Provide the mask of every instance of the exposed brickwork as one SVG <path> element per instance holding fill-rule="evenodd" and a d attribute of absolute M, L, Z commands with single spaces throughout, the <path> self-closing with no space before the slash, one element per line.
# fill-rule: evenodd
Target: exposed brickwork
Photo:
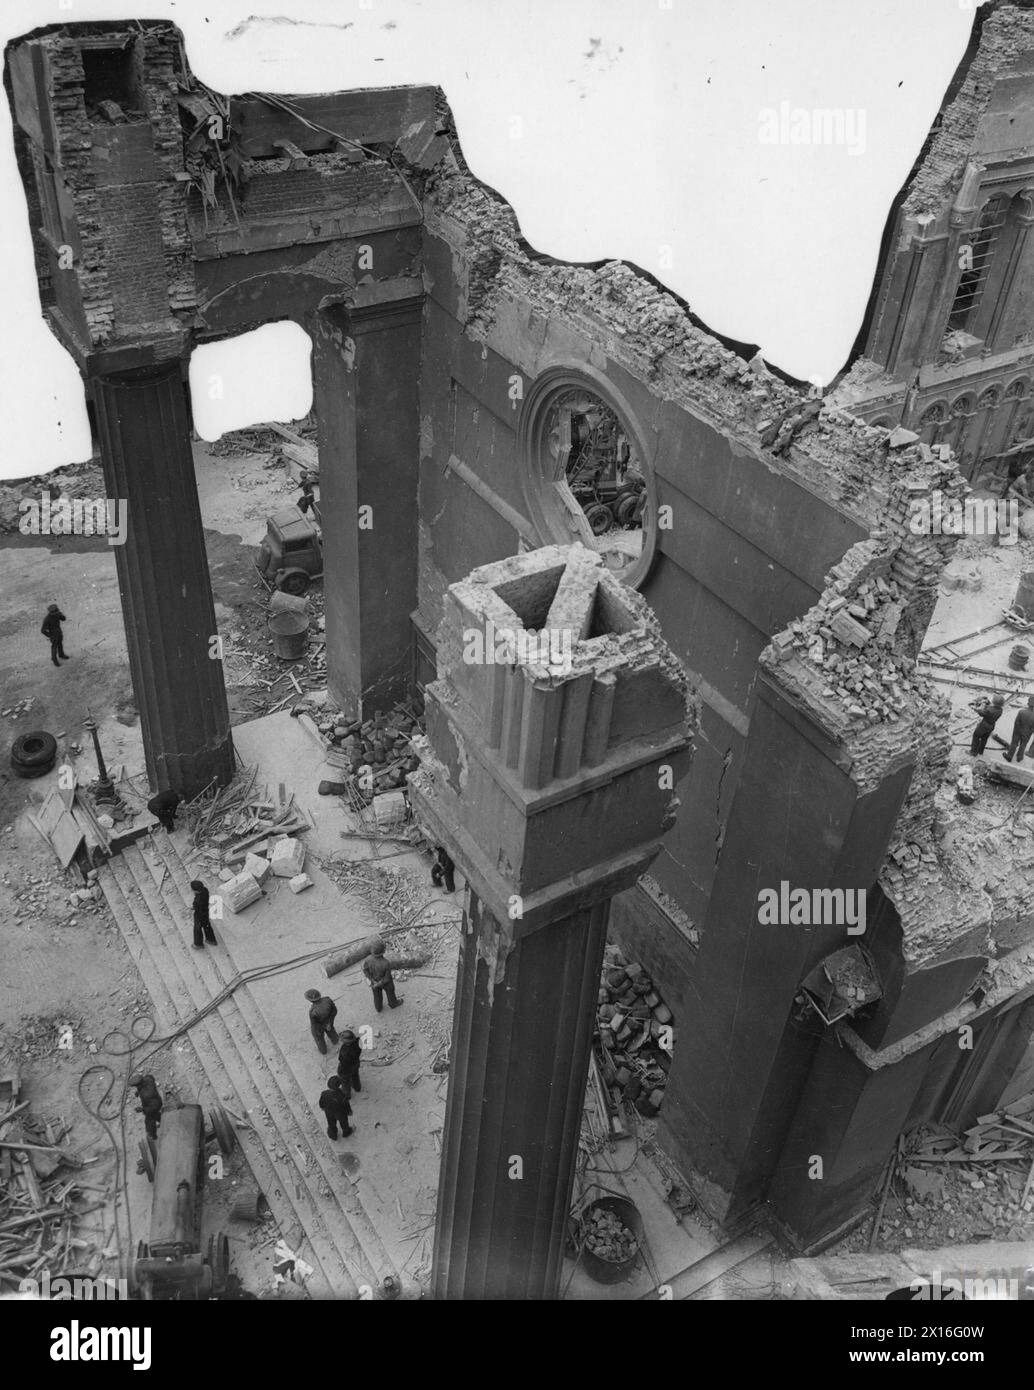
<path fill-rule="evenodd" d="M 355 164 L 342 155 L 313 155 L 308 158 L 304 169 L 293 170 L 289 159 L 246 160 L 241 170 L 244 184 L 243 213 L 250 218 L 287 215 L 297 217 L 301 209 L 350 208 L 369 204 L 376 206 L 379 200 L 395 192 L 400 182 L 397 173 L 384 161 L 371 158 Z"/>
<path fill-rule="evenodd" d="M 939 212 L 943 203 L 958 191 L 979 123 L 989 104 L 996 82 L 1024 55 L 1034 50 L 1034 12 L 1003 4 L 985 18 L 978 48 L 957 96 L 943 112 L 940 124 L 925 159 L 916 172 L 902 210 L 907 217 Z"/>
<path fill-rule="evenodd" d="M 111 126 L 96 113 L 86 112 L 83 67 L 75 37 L 59 33 L 45 38 L 51 74 L 51 103 L 57 131 L 59 169 L 72 197 L 81 252 L 75 264 L 87 326 L 94 344 L 100 345 L 148 325 L 158 325 L 176 316 L 193 314 L 195 298 L 191 245 L 186 221 L 183 192 L 174 175 L 184 167 L 176 94 L 179 65 L 179 34 L 172 26 L 157 24 L 135 31 L 144 81 L 148 129 L 153 150 L 153 178 L 139 182 L 139 151 L 111 147 L 99 181 L 93 143 L 128 126 Z M 124 180 L 120 178 L 120 161 L 125 159 Z"/>

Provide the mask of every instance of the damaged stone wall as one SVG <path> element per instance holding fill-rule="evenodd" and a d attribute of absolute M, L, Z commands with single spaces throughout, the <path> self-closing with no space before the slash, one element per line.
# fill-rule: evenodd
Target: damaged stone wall
<path fill-rule="evenodd" d="M 195 301 L 192 258 L 182 190 L 174 176 L 184 168 L 176 94 L 180 73 L 180 35 L 172 26 L 157 24 L 126 32 L 106 32 L 113 46 L 124 42 L 138 45 L 136 69 L 143 75 L 144 112 L 123 111 L 110 101 L 89 112 L 86 106 L 86 78 L 78 38 L 57 31 L 40 41 L 46 55 L 56 139 L 56 174 L 59 206 L 66 197 L 67 233 L 75 254 L 73 266 L 57 273 L 76 276 L 87 335 L 96 346 L 192 313 Z M 37 153 L 37 180 L 48 178 Z"/>

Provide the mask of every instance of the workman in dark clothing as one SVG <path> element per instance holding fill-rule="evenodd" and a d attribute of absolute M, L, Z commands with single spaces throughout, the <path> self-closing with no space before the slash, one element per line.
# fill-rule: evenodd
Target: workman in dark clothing
<path fill-rule="evenodd" d="M 338 1139 L 337 1126 L 341 1125 L 341 1137 L 349 1137 L 352 1132 L 349 1122 L 352 1111 L 347 1097 L 343 1092 L 339 1076 L 335 1075 L 328 1078 L 327 1089 L 322 1092 L 318 1102 L 326 1117 L 328 1137 L 332 1140 Z"/>
<path fill-rule="evenodd" d="M 50 603 L 41 627 L 41 632 L 50 640 L 52 660 L 55 667 L 60 665 L 59 657 L 66 660 L 70 659 L 63 647 L 63 631 L 60 623 L 67 620 L 56 603 Z"/>
<path fill-rule="evenodd" d="M 403 999 L 396 997 L 392 968 L 384 958 L 385 946 L 383 942 L 378 941 L 371 954 L 367 956 L 363 963 L 363 971 L 372 987 L 374 1005 L 377 1012 L 382 1012 L 382 999 L 385 994 L 392 1009 L 402 1005 Z"/>
<path fill-rule="evenodd" d="M 311 477 L 306 476 L 302 481 L 302 494 L 297 501 L 296 505 L 299 511 L 305 514 L 314 509 L 315 504 L 314 487 Z"/>
<path fill-rule="evenodd" d="M 175 827 L 175 816 L 180 800 L 178 794 L 169 789 L 158 793 L 147 802 L 147 808 L 168 832 L 172 832 Z"/>
<path fill-rule="evenodd" d="M 455 892 L 454 870 L 455 864 L 443 846 L 437 846 L 431 872 L 432 882 L 436 887 L 440 887 L 444 884 L 444 888 L 447 893 Z"/>
<path fill-rule="evenodd" d="M 149 1138 L 156 1139 L 163 1108 L 162 1098 L 156 1087 L 155 1078 L 149 1074 L 136 1074 L 130 1078 L 129 1083 L 136 1091 L 138 1099 L 141 1103 L 137 1110 L 144 1115 L 146 1133 Z"/>
<path fill-rule="evenodd" d="M 340 1040 L 334 1026 L 334 1021 L 337 1011 L 335 1003 L 328 997 L 322 996 L 318 990 L 310 989 L 305 992 L 305 998 L 310 1001 L 309 1016 L 311 1034 L 321 1054 L 327 1054 L 326 1038 L 334 1045 Z"/>
<path fill-rule="evenodd" d="M 988 701 L 983 701 L 975 706 L 979 715 L 980 719 L 973 732 L 970 752 L 972 756 L 979 756 L 984 753 L 988 740 L 994 730 L 997 721 L 1003 713 L 1004 699 L 1002 695 L 995 695 Z"/>
<path fill-rule="evenodd" d="M 1030 696 L 1027 701 L 1027 705 L 1016 714 L 1011 739 L 1008 749 L 1003 755 L 1010 763 L 1015 755 L 1017 763 L 1023 761 L 1029 741 L 1034 733 L 1034 696 Z"/>
<path fill-rule="evenodd" d="M 356 1035 L 350 1030 L 344 1030 L 341 1035 L 342 1043 L 338 1056 L 338 1073 L 343 1087 L 350 1091 L 361 1092 L 362 1089 L 359 1076 L 359 1069 L 361 1058 L 361 1047 Z"/>
<path fill-rule="evenodd" d="M 190 886 L 194 893 L 193 906 L 193 949 L 204 949 L 206 940 L 211 945 L 217 944 L 209 914 L 210 893 L 206 885 L 199 880 L 190 881 Z"/>

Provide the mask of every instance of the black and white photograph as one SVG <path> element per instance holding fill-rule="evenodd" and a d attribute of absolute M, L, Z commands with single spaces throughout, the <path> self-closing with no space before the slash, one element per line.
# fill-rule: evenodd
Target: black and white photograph
<path fill-rule="evenodd" d="M 171 1373 L 214 1315 L 173 1305 L 233 1302 L 245 1362 L 212 1343 L 208 1370 L 273 1366 L 328 1330 L 333 1303 L 706 1303 L 629 1323 L 643 1375 L 666 1340 L 725 1326 L 753 1371 L 910 1363 L 1002 1365 L 1034 1287 L 1034 4 L 1023 0 L 231 0 L 6 0 L 0 167 L 0 1348 L 23 1339 L 54 1383 L 91 1365 Z M 341 1323 L 362 1342 L 413 1324 L 374 1311 Z M 583 1334 L 581 1376 L 611 1364 Z"/>

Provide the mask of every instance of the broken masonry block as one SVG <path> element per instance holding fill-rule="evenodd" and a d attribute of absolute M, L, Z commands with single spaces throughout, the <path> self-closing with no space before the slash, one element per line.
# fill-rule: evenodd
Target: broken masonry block
<path fill-rule="evenodd" d="M 262 890 L 250 873 L 241 872 L 224 883 L 222 895 L 223 900 L 235 915 L 262 896 Z"/>
<path fill-rule="evenodd" d="M 289 879 L 288 884 L 291 891 L 296 894 L 301 892 L 313 886 L 313 882 L 309 876 L 303 872 Z"/>
<path fill-rule="evenodd" d="M 270 875 L 271 867 L 269 860 L 249 851 L 246 855 L 242 868 L 242 872 L 250 874 L 259 885 L 264 884 Z"/>
<path fill-rule="evenodd" d="M 298 840 L 285 835 L 275 842 L 270 859 L 272 873 L 278 877 L 292 878 L 300 874 L 304 866 L 305 856 L 305 846 Z"/>
<path fill-rule="evenodd" d="M 841 611 L 836 614 L 830 625 L 838 639 L 856 647 L 863 647 L 873 636 L 870 630 L 847 613 Z"/>
<path fill-rule="evenodd" d="M 407 800 L 403 790 L 392 790 L 374 796 L 372 804 L 377 825 L 382 829 L 399 823 L 405 820 L 407 811 Z"/>
<path fill-rule="evenodd" d="M 893 449 L 898 449 L 917 442 L 919 438 L 918 434 L 902 426 L 898 426 L 890 432 L 887 438 L 887 446 Z"/>

